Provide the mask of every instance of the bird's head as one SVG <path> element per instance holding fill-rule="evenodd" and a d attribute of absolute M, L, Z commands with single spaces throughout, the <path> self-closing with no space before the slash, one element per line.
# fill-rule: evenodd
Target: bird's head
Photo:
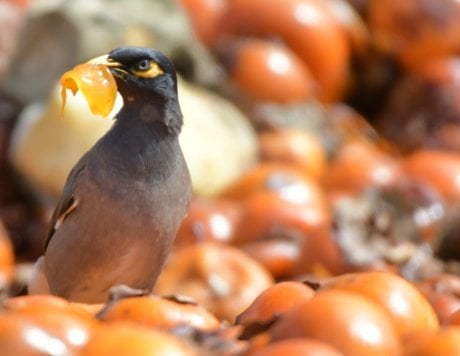
<path fill-rule="evenodd" d="M 179 130 L 182 125 L 182 116 L 178 102 L 177 91 L 177 78 L 175 69 L 172 63 L 164 54 L 157 50 L 149 48 L 137 47 L 123 47 L 112 50 L 109 54 L 98 57 L 89 62 L 96 64 L 102 64 L 109 68 L 117 83 L 118 90 L 123 98 L 125 110 L 136 109 L 142 115 L 146 116 L 146 119 L 152 119 L 156 120 L 160 117 L 164 119 L 168 127 L 174 131 Z"/>

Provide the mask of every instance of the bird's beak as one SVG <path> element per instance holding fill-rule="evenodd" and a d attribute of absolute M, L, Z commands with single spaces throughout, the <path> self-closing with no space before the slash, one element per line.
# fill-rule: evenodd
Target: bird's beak
<path fill-rule="evenodd" d="M 88 63 L 97 65 L 98 64 L 106 66 L 112 73 L 115 76 L 122 77 L 123 73 L 127 73 L 123 69 L 123 65 L 120 63 L 113 60 L 106 54 L 92 59 L 87 62 Z"/>
<path fill-rule="evenodd" d="M 121 65 L 121 64 L 110 59 L 109 60 L 109 55 L 106 54 L 106 55 L 99 56 L 88 61 L 87 63 L 92 64 L 100 64 L 104 65 L 108 67 L 120 67 Z"/>

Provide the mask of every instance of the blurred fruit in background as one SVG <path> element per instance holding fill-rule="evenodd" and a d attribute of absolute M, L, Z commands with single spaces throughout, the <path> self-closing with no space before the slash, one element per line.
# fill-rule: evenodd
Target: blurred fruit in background
<path fill-rule="evenodd" d="M 278 355 L 282 352 L 306 355 L 407 355 L 458 354 L 459 344 L 460 202 L 458 175 L 460 156 L 459 84 L 460 8 L 456 0 L 205 0 L 35 1 L 0 1 L 0 121 L 0 325 L 5 332 L 0 337 L 0 349 L 12 354 L 69 353 L 89 355 L 107 352 L 170 353 L 181 355 Z M 30 275 L 30 264 L 41 252 L 48 216 L 70 167 L 113 123 L 91 115 L 80 95 L 70 96 L 63 116 L 57 79 L 76 64 L 125 44 L 158 47 L 173 60 L 179 75 L 179 93 L 185 124 L 180 141 L 193 178 L 194 198 L 153 296 L 135 290 L 113 291 L 107 303 L 94 305 L 71 303 L 53 296 L 19 296 Z"/>

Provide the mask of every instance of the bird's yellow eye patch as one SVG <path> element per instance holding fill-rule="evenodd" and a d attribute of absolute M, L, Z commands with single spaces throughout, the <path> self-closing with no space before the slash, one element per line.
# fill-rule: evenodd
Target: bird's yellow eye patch
<path fill-rule="evenodd" d="M 150 64 L 148 68 L 144 70 L 134 69 L 130 71 L 135 75 L 139 77 L 146 78 L 153 78 L 159 75 L 163 74 L 163 70 L 160 67 L 155 61 L 150 61 Z"/>
<path fill-rule="evenodd" d="M 62 88 L 61 92 L 62 100 L 62 111 L 65 108 L 66 102 L 67 89 L 70 89 L 74 96 L 80 90 L 84 96 L 92 113 L 104 117 L 108 116 L 114 106 L 117 94 L 117 86 L 111 72 L 105 65 L 101 64 L 84 63 L 76 66 L 71 70 L 63 74 L 60 81 Z"/>

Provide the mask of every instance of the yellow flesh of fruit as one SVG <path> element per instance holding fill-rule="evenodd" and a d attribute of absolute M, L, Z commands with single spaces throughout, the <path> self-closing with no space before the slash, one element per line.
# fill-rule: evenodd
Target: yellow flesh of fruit
<path fill-rule="evenodd" d="M 89 106 L 90 110 L 93 114 L 105 117 L 112 111 L 117 95 L 117 88 L 116 83 L 109 69 L 102 64 L 97 64 L 85 63 L 76 66 L 71 70 L 63 74 L 61 78 L 61 84 L 62 88 L 61 92 L 62 100 L 62 110 L 64 110 L 66 103 L 66 92 L 69 88 L 74 96 L 80 90 L 84 96 Z"/>

